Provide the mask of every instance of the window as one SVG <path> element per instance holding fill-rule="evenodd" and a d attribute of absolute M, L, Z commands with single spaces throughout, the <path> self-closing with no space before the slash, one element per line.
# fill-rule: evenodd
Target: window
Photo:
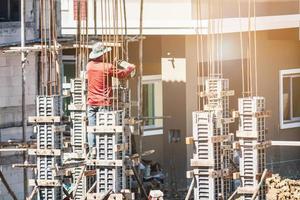
<path fill-rule="evenodd" d="M 296 69 L 282 70 L 280 72 L 280 125 L 281 129 L 300 127 L 300 68 Z"/>
<path fill-rule="evenodd" d="M 163 120 L 161 119 L 154 119 L 157 117 L 162 117 L 163 114 L 162 109 L 163 111 L 162 103 L 163 105 L 162 98 L 162 82 L 161 75 L 151 75 L 147 76 L 143 76 L 143 115 L 145 118 L 145 129 L 144 134 L 145 136 L 149 135 L 153 135 L 162 134 L 163 132 Z"/>
<path fill-rule="evenodd" d="M 63 88 L 70 88 L 70 80 L 75 78 L 75 56 L 71 55 L 63 55 L 62 60 L 63 67 L 62 70 L 62 76 Z M 66 97 L 64 98 L 63 99 L 63 110 L 65 115 L 69 115 L 70 113 L 68 109 L 68 105 L 71 103 L 71 99 L 70 97 Z"/>
<path fill-rule="evenodd" d="M 20 21 L 20 0 L 0 0 L 0 22 L 18 21 Z"/>

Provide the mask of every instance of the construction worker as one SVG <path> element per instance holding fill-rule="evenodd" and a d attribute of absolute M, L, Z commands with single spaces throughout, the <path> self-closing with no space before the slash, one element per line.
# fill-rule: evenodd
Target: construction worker
<path fill-rule="evenodd" d="M 124 79 L 130 77 L 130 74 L 135 72 L 135 65 L 122 61 L 118 63 L 126 63 L 125 68 L 120 69 L 120 67 L 116 68 L 112 63 L 105 62 L 105 58 L 106 54 L 110 53 L 112 48 L 103 46 L 100 42 L 95 43 L 91 52 L 89 55 L 90 62 L 87 65 L 88 91 L 88 96 L 87 100 L 88 108 L 88 120 L 89 126 L 96 126 L 96 113 L 99 111 L 112 111 L 112 93 L 113 95 L 112 86 L 112 77 L 115 77 L 119 79 Z M 88 138 L 89 152 L 95 145 L 95 135 L 92 133 L 88 133 Z"/>

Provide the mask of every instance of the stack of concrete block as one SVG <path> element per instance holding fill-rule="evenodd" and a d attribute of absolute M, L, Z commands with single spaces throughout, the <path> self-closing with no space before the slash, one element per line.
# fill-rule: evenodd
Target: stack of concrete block
<path fill-rule="evenodd" d="M 232 153 L 227 149 L 231 147 L 232 138 L 229 133 L 229 124 L 235 121 L 229 116 L 229 96 L 231 96 L 235 93 L 229 89 L 229 80 L 221 78 L 210 78 L 205 81 L 205 90 L 200 95 L 204 98 L 207 103 L 204 107 L 203 111 L 199 111 L 193 112 L 193 136 L 192 140 L 194 144 L 194 150 L 193 159 L 191 159 L 191 165 L 193 168 L 192 173 L 195 177 L 194 200 L 204 200 L 227 199 L 231 193 L 232 187 L 232 182 L 229 175 L 230 167 L 230 162 L 233 158 Z"/>
<path fill-rule="evenodd" d="M 267 179 L 266 180 L 266 184 L 268 188 L 267 199 L 270 200 L 289 200 L 291 199 L 296 200 L 300 200 L 300 180 L 283 179 L 278 175 L 280 174 L 276 174 L 271 177 Z"/>

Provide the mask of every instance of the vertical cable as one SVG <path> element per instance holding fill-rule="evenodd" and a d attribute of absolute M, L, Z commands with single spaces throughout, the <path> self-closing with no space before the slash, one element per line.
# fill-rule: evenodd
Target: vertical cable
<path fill-rule="evenodd" d="M 242 30 L 241 13 L 241 4 L 240 0 L 237 0 L 238 4 L 239 21 L 240 27 L 240 33 L 239 31 L 240 37 L 240 44 L 241 54 L 241 58 L 242 74 L 242 95 L 244 98 L 245 92 L 245 88 L 244 71 L 244 61 L 243 56 L 244 58 L 243 45 L 243 37 Z"/>
<path fill-rule="evenodd" d="M 221 74 L 223 78 L 223 20 L 224 22 L 223 17 L 223 9 L 224 3 L 223 5 L 223 0 L 221 0 L 222 4 L 221 2 L 221 10 L 220 8 L 221 15 L 220 13 L 221 17 L 221 47 L 220 45 L 221 52 L 220 59 L 221 61 L 220 60 L 220 65 L 221 71 L 220 69 L 221 73 Z"/>
<path fill-rule="evenodd" d="M 257 69 L 257 38 L 256 23 L 256 0 L 253 0 L 254 6 L 253 4 L 254 8 L 254 54 L 255 76 L 255 94 L 257 97 L 258 89 L 258 84 Z"/>
<path fill-rule="evenodd" d="M 197 20 L 196 37 L 196 51 L 197 67 L 197 108 L 199 112 L 200 110 L 201 101 L 200 92 L 201 94 L 200 87 L 201 87 L 200 82 L 200 72 L 199 49 L 199 11 L 199 0 L 197 0 L 196 3 L 196 16 Z"/>
<path fill-rule="evenodd" d="M 202 91 L 204 91 L 204 86 L 205 82 L 204 77 L 205 79 L 204 61 L 204 47 L 203 36 L 203 32 L 202 34 L 203 27 L 202 22 L 203 24 L 202 11 L 202 0 L 199 0 L 199 9 L 200 13 L 199 13 L 201 25 L 201 32 L 200 39 L 201 55 L 201 67 L 202 83 Z M 205 99 L 203 99 L 202 106 L 203 107 L 204 107 Z M 201 88 L 200 89 L 201 91 Z"/>

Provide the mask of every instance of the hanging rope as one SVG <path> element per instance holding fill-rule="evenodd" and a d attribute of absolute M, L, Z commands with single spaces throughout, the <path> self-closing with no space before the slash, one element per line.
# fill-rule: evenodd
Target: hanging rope
<path fill-rule="evenodd" d="M 257 97 L 258 89 L 258 83 L 257 68 L 257 38 L 256 23 L 256 0 L 254 0 L 253 4 L 255 5 L 253 5 L 254 11 L 254 54 L 255 76 L 255 94 Z"/>
<path fill-rule="evenodd" d="M 242 24 L 241 17 L 241 4 L 240 0 L 237 0 L 238 6 L 238 14 L 239 18 L 240 32 L 239 31 L 240 38 L 240 42 L 241 58 L 242 74 L 242 95 L 244 98 L 245 94 L 245 87 L 244 70 L 244 63 L 243 56 L 244 58 L 243 42 Z"/>
<path fill-rule="evenodd" d="M 199 6 L 199 0 L 197 0 L 196 4 L 197 20 L 196 38 L 196 50 L 197 66 L 197 108 L 200 112 L 201 106 L 201 99 L 200 95 L 201 91 L 201 85 L 200 80 L 201 78 L 200 69 L 199 48 L 199 34 L 200 36 L 199 29 L 200 28 L 199 23 L 200 18 L 199 15 L 200 11 Z"/>

